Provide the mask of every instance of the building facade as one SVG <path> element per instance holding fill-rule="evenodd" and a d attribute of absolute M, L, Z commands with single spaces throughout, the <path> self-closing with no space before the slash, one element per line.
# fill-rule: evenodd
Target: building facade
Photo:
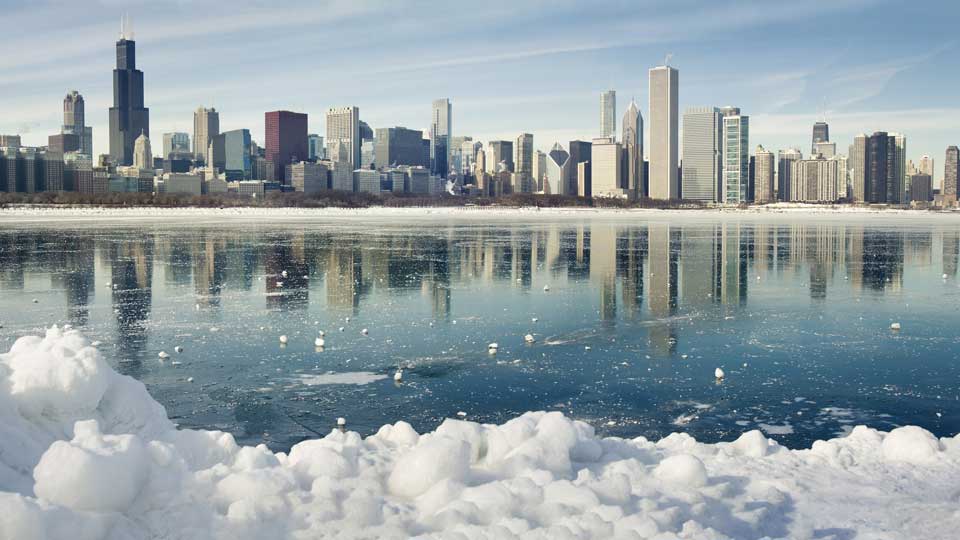
<path fill-rule="evenodd" d="M 275 177 L 281 184 L 290 185 L 284 177 L 287 165 L 305 159 L 308 155 L 307 135 L 308 129 L 308 114 L 282 110 L 265 113 L 265 158 L 273 163 L 275 170 Z"/>
<path fill-rule="evenodd" d="M 377 128 L 376 133 L 374 155 L 375 168 L 382 168 L 401 165 L 422 166 L 430 165 L 424 162 L 423 147 L 423 137 L 421 131 L 398 127 L 388 128 Z"/>
<path fill-rule="evenodd" d="M 650 155 L 649 160 L 649 196 L 654 199 L 667 200 L 680 198 L 678 145 L 679 139 L 679 126 L 678 107 L 679 75 L 678 70 L 668 66 L 660 66 L 649 70 Z"/>
<path fill-rule="evenodd" d="M 722 178 L 721 148 L 723 137 L 723 125 L 720 110 L 714 107 L 688 108 L 683 115 L 682 160 L 682 192 L 685 199 L 716 202 L 722 200 L 721 192 Z"/>
<path fill-rule="evenodd" d="M 622 122 L 622 134 L 621 139 L 624 163 L 622 173 L 624 177 L 623 188 L 627 190 L 630 199 L 647 196 L 644 192 L 643 168 L 644 156 L 643 138 L 644 130 L 642 115 L 636 102 L 632 100 L 624 114 Z"/>
<path fill-rule="evenodd" d="M 773 153 L 764 149 L 763 145 L 757 145 L 754 156 L 754 177 L 755 181 L 754 202 L 762 204 L 771 203 L 776 201 L 775 194 L 775 158 Z M 684 170 L 684 177 L 686 174 L 686 170 Z"/>
<path fill-rule="evenodd" d="M 208 148 L 213 140 L 220 132 L 219 121 L 219 113 L 213 108 L 205 108 L 201 106 L 194 113 L 193 138 L 193 147 L 194 159 L 200 161 L 205 160 Z"/>
<path fill-rule="evenodd" d="M 351 107 L 331 108 L 326 112 L 326 143 L 328 147 L 328 156 L 336 161 L 335 156 L 330 147 L 334 142 L 346 151 L 347 162 L 354 168 L 358 167 L 361 160 L 361 142 L 359 112 L 358 107 L 350 106 Z"/>
<path fill-rule="evenodd" d="M 723 191 L 723 202 L 729 204 L 738 204 L 749 202 L 748 194 L 749 182 L 749 116 L 741 115 L 739 109 L 731 111 L 723 117 Z"/>
<path fill-rule="evenodd" d="M 613 89 L 601 93 L 600 100 L 600 138 L 616 138 L 616 93 Z"/>

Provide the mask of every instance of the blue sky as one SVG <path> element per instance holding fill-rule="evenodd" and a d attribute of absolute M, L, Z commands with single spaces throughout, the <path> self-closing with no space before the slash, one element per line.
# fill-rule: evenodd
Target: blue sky
<path fill-rule="evenodd" d="M 672 53 L 671 64 L 680 70 L 680 107 L 736 105 L 752 117 L 751 147 L 761 143 L 769 149 L 796 147 L 809 152 L 811 124 L 826 110 L 832 138 L 844 153 L 856 132 L 901 131 L 908 137 L 908 158 L 932 154 L 940 177 L 946 145 L 960 143 L 959 69 L 960 47 L 960 3 L 875 0 L 809 0 L 805 2 L 613 1 L 349 1 L 183 0 L 1 1 L 6 52 L 0 60 L 0 133 L 22 132 L 26 144 L 41 144 L 60 128 L 62 98 L 68 90 L 79 89 L 87 101 L 87 122 L 94 127 L 95 153 L 107 151 L 107 110 L 112 101 L 111 76 L 121 13 L 128 13 L 133 21 L 140 69 L 144 71 L 153 140 L 169 130 L 192 131 L 192 110 L 203 104 L 221 111 L 221 129 L 250 128 L 255 140 L 262 141 L 264 111 L 282 109 L 308 112 L 311 132 L 324 133 L 324 111 L 330 106 L 357 105 L 370 126 L 425 129 L 429 122 L 431 100 L 442 96 L 453 100 L 453 133 L 488 140 L 532 132 L 538 148 L 599 134 L 599 92 L 612 87 L 618 94 L 618 119 L 633 96 L 647 118 L 647 71 Z"/>

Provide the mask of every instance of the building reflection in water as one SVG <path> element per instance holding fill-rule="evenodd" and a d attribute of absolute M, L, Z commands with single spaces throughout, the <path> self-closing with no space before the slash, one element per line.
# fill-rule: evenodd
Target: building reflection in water
<path fill-rule="evenodd" d="M 905 266 L 933 271 L 935 248 L 941 251 L 943 273 L 956 277 L 960 255 L 960 230 L 906 230 L 837 223 L 803 224 L 749 223 L 722 220 L 681 226 L 661 221 L 637 224 L 596 222 L 519 226 L 430 228 L 426 232 L 387 227 L 373 235 L 313 230 L 236 231 L 216 228 L 146 233 L 122 232 L 7 231 L 0 234 L 0 291 L 25 291 L 48 275 L 53 289 L 64 291 L 67 320 L 80 327 L 88 324 L 97 280 L 112 282 L 111 296 L 123 369 L 134 370 L 145 349 L 151 312 L 155 263 L 162 266 L 161 293 L 175 297 L 177 289 L 191 290 L 200 305 L 222 309 L 224 289 L 254 291 L 257 276 L 265 276 L 266 309 L 304 311 L 313 299 L 332 312 L 359 313 L 368 299 L 374 310 L 383 292 L 394 296 L 421 295 L 436 320 L 449 320 L 461 301 L 468 307 L 477 294 L 530 294 L 535 283 L 556 283 L 596 303 L 597 324 L 608 331 L 640 323 L 654 353 L 669 354 L 676 350 L 682 324 L 678 315 L 711 313 L 722 317 L 747 304 L 751 287 L 773 294 L 766 281 L 808 282 L 810 299 L 821 303 L 828 298 L 832 284 L 841 283 L 855 292 L 897 292 L 903 287 Z M 110 278 L 94 275 L 107 270 Z"/>

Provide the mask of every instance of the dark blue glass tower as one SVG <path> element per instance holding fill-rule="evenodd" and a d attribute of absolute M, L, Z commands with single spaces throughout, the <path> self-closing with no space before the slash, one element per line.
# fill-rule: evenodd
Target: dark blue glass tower
<path fill-rule="evenodd" d="M 135 41 L 121 37 L 116 46 L 117 66 L 113 73 L 114 102 L 109 111 L 110 160 L 119 165 L 130 165 L 133 161 L 134 141 L 142 133 L 149 137 L 149 110 L 144 107 L 144 94 L 143 73 L 136 69 Z"/>

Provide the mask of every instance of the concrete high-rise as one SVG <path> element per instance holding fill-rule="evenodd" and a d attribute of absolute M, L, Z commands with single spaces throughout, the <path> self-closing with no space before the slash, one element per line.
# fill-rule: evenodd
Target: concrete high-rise
<path fill-rule="evenodd" d="M 678 145 L 679 137 L 678 96 L 679 75 L 677 70 L 667 65 L 649 69 L 649 109 L 650 119 L 649 198 L 665 200 L 680 198 Z"/>
<path fill-rule="evenodd" d="M 728 110 L 723 117 L 723 142 L 722 146 L 723 154 L 723 185 L 722 194 L 724 203 L 737 204 L 748 202 L 749 172 L 749 116 L 741 115 L 739 109 Z"/>
<path fill-rule="evenodd" d="M 622 198 L 629 198 L 629 191 L 623 187 L 623 166 L 624 162 L 622 146 L 611 137 L 593 139 L 591 147 L 591 157 L 590 162 L 592 182 L 591 183 L 591 197 Z"/>
<path fill-rule="evenodd" d="M 829 125 L 825 122 L 819 121 L 814 123 L 813 127 L 812 136 L 811 156 L 816 156 L 818 143 L 829 142 Z M 823 156 L 826 157 L 833 157 L 831 156 Z"/>
<path fill-rule="evenodd" d="M 85 103 L 82 95 L 78 91 L 74 90 L 67 94 L 63 101 L 64 115 L 64 119 L 61 133 L 65 135 L 69 134 L 76 135 L 79 139 L 79 152 L 88 156 L 92 156 L 93 151 L 92 128 L 85 125 Z"/>
<path fill-rule="evenodd" d="M 449 172 L 450 163 L 452 128 L 452 106 L 448 97 L 432 101 L 432 110 L 430 134 L 431 172 L 445 179 Z"/>
<path fill-rule="evenodd" d="M 213 108 L 198 107 L 194 113 L 193 144 L 194 159 L 199 160 L 204 160 L 208 149 L 212 140 L 220 133 L 219 120 L 219 113 Z"/>
<path fill-rule="evenodd" d="M 616 137 L 616 93 L 613 89 L 601 93 L 600 100 L 600 136 L 605 138 L 610 137 Z"/>
<path fill-rule="evenodd" d="M 944 166 L 944 171 L 943 188 L 942 193 L 945 199 L 949 198 L 951 204 L 955 203 L 957 199 L 958 181 L 959 180 L 958 173 L 960 173 L 960 150 L 957 146 L 951 145 L 946 150 Z"/>
<path fill-rule="evenodd" d="M 308 152 L 307 159 L 314 160 L 324 159 L 325 157 L 324 137 L 317 134 L 308 134 Z"/>
<path fill-rule="evenodd" d="M 774 182 L 775 170 L 775 161 L 774 154 L 764 149 L 763 145 L 758 145 L 755 150 L 754 169 L 755 186 L 754 199 L 756 203 L 768 203 L 775 202 Z"/>
<path fill-rule="evenodd" d="M 722 142 L 722 117 L 718 108 L 712 107 L 687 108 L 683 116 L 682 159 L 682 192 L 685 199 L 716 202 L 722 200 L 721 192 L 722 180 L 721 148 Z"/>
<path fill-rule="evenodd" d="M 265 113 L 265 158 L 274 164 L 275 178 L 283 184 L 288 184 L 284 177 L 287 165 L 306 159 L 308 155 L 307 137 L 308 133 L 308 114 L 288 111 L 274 111 Z"/>
<path fill-rule="evenodd" d="M 149 110 L 144 105 L 144 81 L 142 71 L 136 69 L 135 41 L 127 38 L 126 33 L 122 32 L 120 40 L 116 42 L 116 67 L 113 71 L 113 105 L 109 110 L 109 154 L 112 161 L 119 165 L 129 165 L 133 162 L 134 142 L 142 134 L 149 138 Z"/>
<path fill-rule="evenodd" d="M 621 139 L 624 162 L 623 171 L 624 179 L 623 186 L 627 191 L 627 196 L 632 199 L 647 196 L 643 191 L 643 163 L 644 159 L 643 138 L 643 117 L 636 102 L 632 100 L 624 114 L 622 122 L 622 135 Z"/>
<path fill-rule="evenodd" d="M 326 142 L 328 149 L 328 156 L 335 156 L 331 149 L 331 145 L 337 144 L 340 149 L 345 149 L 348 161 L 353 168 L 357 168 L 361 160 L 361 140 L 360 131 L 359 108 L 355 106 L 328 109 L 326 116 Z"/>

